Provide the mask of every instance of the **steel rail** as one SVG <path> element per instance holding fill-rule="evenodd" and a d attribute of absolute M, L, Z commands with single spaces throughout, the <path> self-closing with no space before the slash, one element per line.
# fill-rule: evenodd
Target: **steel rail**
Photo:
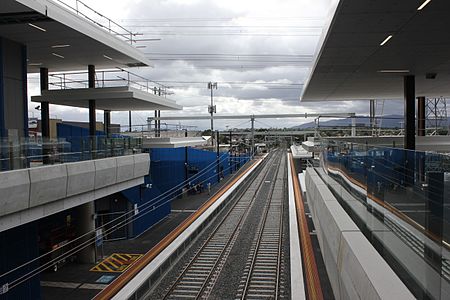
<path fill-rule="evenodd" d="M 105 300 L 110 299 L 115 295 L 142 270 L 160 253 L 197 219 L 238 181 L 246 174 L 250 171 L 253 166 L 258 162 L 254 161 L 247 169 L 232 180 L 215 194 L 194 213 L 190 216 L 165 237 L 142 257 L 104 289 L 97 294 L 93 299 L 96 300 Z"/>
<path fill-rule="evenodd" d="M 247 216 L 250 209 L 256 198 L 256 196 L 262 185 L 270 169 L 269 164 L 273 157 L 263 166 L 267 168 L 262 176 L 261 180 L 252 197 L 242 212 L 237 211 L 237 213 L 242 213 L 232 231 L 225 241 L 225 245 L 220 249 L 216 259 L 210 267 L 208 274 L 203 281 L 194 298 L 197 299 L 201 298 L 207 284 L 210 280 L 213 273 L 217 268 L 217 266 L 222 260 L 227 250 L 233 245 L 233 240 L 237 237 L 236 233 L 241 227 Z M 236 208 L 242 198 L 245 194 L 245 190 L 235 202 L 233 206 L 219 224 L 214 229 L 208 238 L 202 245 L 195 255 L 170 287 L 168 292 L 164 295 L 163 299 L 168 299 L 172 297 L 177 288 L 190 270 L 194 266 L 198 259 L 214 238 L 216 238 L 216 234 L 229 219 L 229 217 L 232 213 L 236 213 Z M 260 172 L 249 186 L 251 186 L 258 178 L 261 174 Z"/>
<path fill-rule="evenodd" d="M 257 235 L 257 239 L 255 248 L 251 256 L 251 261 L 246 279 L 245 284 L 241 293 L 240 299 L 246 299 L 248 295 L 249 287 L 251 283 L 254 271 L 260 248 L 263 243 L 263 237 L 264 233 L 267 228 L 267 218 L 272 205 L 273 198 L 273 194 L 278 176 L 280 168 L 279 166 L 275 175 L 275 180 L 272 182 L 270 194 L 269 201 L 266 205 L 263 215 L 263 219 L 260 223 L 260 227 Z M 278 237 L 277 260 L 276 277 L 275 282 L 274 299 L 278 299 L 279 289 L 280 267 L 281 263 L 282 245 L 283 211 L 283 201 L 281 201 L 280 219 L 278 223 Z"/>

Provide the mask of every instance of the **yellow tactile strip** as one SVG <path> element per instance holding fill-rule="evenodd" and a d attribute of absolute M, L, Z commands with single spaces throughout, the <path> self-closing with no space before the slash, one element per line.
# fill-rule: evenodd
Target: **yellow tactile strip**
<path fill-rule="evenodd" d="M 131 254 L 117 253 L 113 253 L 95 266 L 89 270 L 95 272 L 109 272 L 120 273 L 124 271 L 129 267 L 135 262 L 143 256 L 142 254 Z"/>

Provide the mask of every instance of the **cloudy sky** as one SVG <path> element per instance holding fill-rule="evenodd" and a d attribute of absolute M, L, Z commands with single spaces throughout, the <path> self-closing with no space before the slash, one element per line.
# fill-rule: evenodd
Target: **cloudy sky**
<path fill-rule="evenodd" d="M 154 62 L 154 68 L 140 68 L 132 71 L 171 87 L 173 94 L 169 96 L 185 108 L 181 112 L 162 112 L 162 115 L 196 115 L 207 114 L 207 107 L 210 102 L 210 93 L 207 88 L 207 81 L 218 82 L 218 89 L 213 91 L 218 114 L 310 113 L 315 112 L 355 112 L 359 114 L 368 114 L 369 102 L 300 103 L 299 98 L 304 82 L 309 74 L 313 56 L 317 50 L 319 37 L 328 14 L 331 0 L 146 0 L 84 0 L 85 3 L 134 32 L 142 33 L 138 39 L 161 39 L 139 42 L 140 49 Z M 51 116 L 70 120 L 87 120 L 87 110 L 51 106 Z M 288 127 L 314 120 L 310 119 L 294 120 L 269 119 L 257 121 L 256 127 Z M 226 127 L 250 127 L 250 121 L 216 121 L 217 127 L 222 130 Z M 147 116 L 153 116 L 153 112 L 135 112 L 133 116 L 133 124 L 145 124 Z M 400 102 L 390 101 L 385 104 L 385 111 L 400 113 L 403 109 Z M 112 122 L 128 124 L 127 113 L 113 113 Z M 209 121 L 182 121 L 187 125 L 196 125 L 200 129 L 209 128 Z M 30 81 L 30 95 L 39 94 L 37 82 L 33 77 Z M 34 109 L 34 105 L 30 103 L 30 114 L 39 114 Z M 99 110 L 96 118 L 103 120 L 102 114 Z M 74 0 L 66 0 L 69 4 Z"/>

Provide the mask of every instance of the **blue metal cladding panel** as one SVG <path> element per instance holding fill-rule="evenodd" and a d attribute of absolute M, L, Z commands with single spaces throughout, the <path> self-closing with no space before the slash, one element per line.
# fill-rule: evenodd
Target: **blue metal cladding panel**
<path fill-rule="evenodd" d="M 85 128 L 80 127 L 61 123 L 57 123 L 57 137 L 66 139 L 70 144 L 69 151 L 74 153 L 79 152 L 83 149 L 83 144 L 88 144 L 89 134 L 89 130 Z M 106 134 L 101 131 L 97 131 L 96 134 L 98 136 L 103 136 Z"/>
<path fill-rule="evenodd" d="M 181 184 L 185 179 L 185 148 L 167 149 L 152 149 L 150 152 L 151 157 L 150 158 L 151 165 L 150 170 L 150 176 L 153 183 L 161 192 L 165 192 Z M 178 187 L 181 191 L 182 186 Z"/>
<path fill-rule="evenodd" d="M 0 274 L 4 273 L 37 257 L 38 257 L 38 251 L 37 226 L 35 222 L 34 222 L 0 233 Z M 40 280 L 39 275 L 33 277 L 29 280 L 14 288 L 4 295 L 0 295 L 0 300 L 31 299 L 41 299 Z M 39 267 L 39 263 L 35 262 L 4 277 L 0 278 L 0 287 L 6 282 L 10 282 L 26 274 Z"/>
<path fill-rule="evenodd" d="M 150 149 L 150 175 L 145 177 L 145 185 L 131 188 L 121 193 L 128 199 L 130 203 L 139 205 L 138 214 L 134 216 L 133 227 L 133 235 L 136 236 L 142 233 L 165 217 L 170 213 L 170 201 L 179 195 L 186 184 L 185 180 L 186 178 L 186 148 L 181 148 L 171 149 L 162 148 L 160 149 Z M 217 169 L 217 152 L 188 148 L 188 159 L 187 163 L 190 170 L 188 182 L 192 185 L 201 183 L 205 186 L 209 183 L 214 184 L 218 182 Z M 220 153 L 220 164 L 224 176 L 230 175 L 230 157 L 228 153 Z M 243 157 L 236 157 L 241 166 L 249 159 Z M 151 184 L 151 188 L 146 187 L 147 184 Z"/>
<path fill-rule="evenodd" d="M 133 224 L 133 236 L 138 236 L 167 216 L 170 212 L 170 203 L 166 197 L 161 196 L 161 192 L 153 184 L 151 188 L 147 188 L 139 186 L 123 191 L 122 194 L 134 205 L 138 205 L 138 213 L 134 215 Z M 146 176 L 145 181 L 146 184 L 151 183 L 148 176 Z"/>
<path fill-rule="evenodd" d="M 190 174 L 191 181 L 192 184 L 202 183 L 205 185 L 209 183 L 213 184 L 217 183 L 217 153 L 215 152 L 190 148 L 188 152 L 188 165 L 192 167 L 192 168 L 196 168 L 201 175 Z M 223 156 L 223 153 L 219 154 Z"/>

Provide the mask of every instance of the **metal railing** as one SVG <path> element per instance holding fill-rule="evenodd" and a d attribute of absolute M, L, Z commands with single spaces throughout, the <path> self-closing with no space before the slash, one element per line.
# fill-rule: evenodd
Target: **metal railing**
<path fill-rule="evenodd" d="M 84 136 L 80 137 L 75 137 L 52 139 L 35 138 L 7 139 L 0 140 L 0 171 L 5 171 L 28 168 L 51 164 L 58 164 L 82 161 L 96 159 L 129 155 L 142 152 L 142 139 L 139 137 L 129 137 Z"/>
<path fill-rule="evenodd" d="M 110 33 L 122 39 L 131 44 L 135 43 L 134 37 L 136 34 L 125 28 L 121 25 L 109 18 L 103 15 L 81 1 L 79 0 L 51 0 L 54 2 L 74 13 L 79 16 L 84 18 Z"/>
<path fill-rule="evenodd" d="M 169 90 L 170 87 L 148 79 L 142 76 L 120 68 L 116 68 L 116 69 L 97 71 L 96 72 L 95 86 L 100 88 L 126 86 L 157 95 L 166 97 L 169 95 L 174 94 Z M 65 89 L 88 88 L 88 71 L 83 71 L 81 72 L 53 73 L 49 75 L 49 83 L 50 89 Z"/>

